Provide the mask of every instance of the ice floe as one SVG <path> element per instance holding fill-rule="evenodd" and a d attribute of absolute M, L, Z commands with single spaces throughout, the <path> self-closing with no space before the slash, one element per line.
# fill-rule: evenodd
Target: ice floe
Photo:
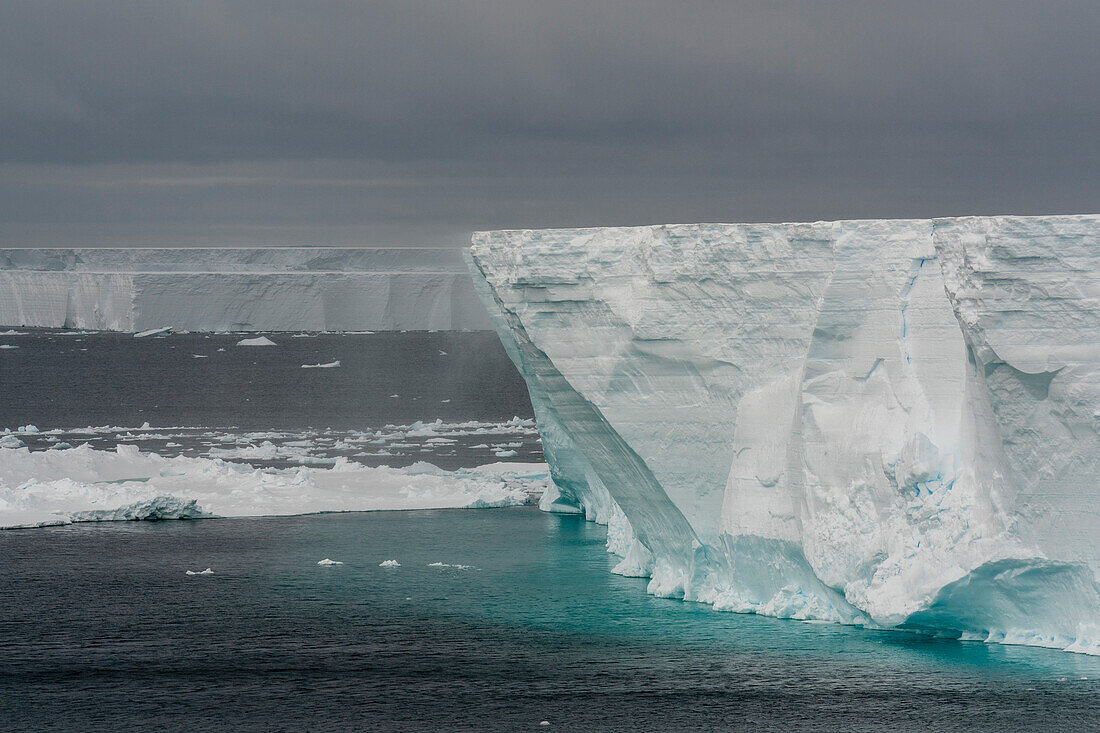
<path fill-rule="evenodd" d="M 265 336 L 260 336 L 258 337 L 241 339 L 236 345 L 239 346 L 249 346 L 253 347 L 268 346 L 276 346 L 276 343 Z"/>
<path fill-rule="evenodd" d="M 544 491 L 550 478 L 544 464 L 500 463 L 448 472 L 425 462 L 408 468 L 368 467 L 341 457 L 330 460 L 331 467 L 258 468 L 215 458 L 180 456 L 166 457 L 122 443 L 109 452 L 84 445 L 62 451 L 10 447 L 0 448 L 0 528 L 28 527 L 88 521 L 308 514 L 322 512 L 449 508 L 482 508 L 520 506 Z"/>

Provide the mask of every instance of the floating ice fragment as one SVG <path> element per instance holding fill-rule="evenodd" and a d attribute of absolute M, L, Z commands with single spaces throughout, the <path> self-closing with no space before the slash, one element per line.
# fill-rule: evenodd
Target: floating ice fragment
<path fill-rule="evenodd" d="M 476 569 L 475 566 L 458 564 L 449 564 L 440 562 L 428 563 L 428 567 L 448 568 L 462 570 Z"/>
<path fill-rule="evenodd" d="M 186 575 L 191 576 L 196 576 L 213 575 L 214 573 L 212 569 L 208 567 L 205 570 L 199 571 L 186 570 Z"/>
<path fill-rule="evenodd" d="M 31 424 L 27 424 L 18 428 L 16 432 L 20 433 L 29 434 L 36 434 L 40 431 L 35 425 Z"/>
<path fill-rule="evenodd" d="M 236 346 L 276 346 L 276 343 L 264 336 L 259 336 L 259 337 L 243 339 L 237 342 Z"/>
<path fill-rule="evenodd" d="M 6 344 L 0 344 L 0 350 L 8 350 L 20 348 L 16 345 Z"/>
<path fill-rule="evenodd" d="M 401 396 L 398 394 L 392 394 L 391 393 L 390 398 L 398 398 Z"/>
<path fill-rule="evenodd" d="M 494 456 L 499 458 L 503 458 L 514 457 L 518 455 L 515 450 L 498 450 L 494 452 Z"/>
<path fill-rule="evenodd" d="M 24 443 L 14 435 L 8 434 L 0 438 L 0 448 L 19 448 L 24 446 Z"/>
<path fill-rule="evenodd" d="M 443 356 L 447 355 L 447 352 L 442 350 L 440 350 L 439 353 L 439 355 L 443 355 Z"/>
<path fill-rule="evenodd" d="M 307 364 L 300 365 L 304 369 L 319 368 L 336 368 L 341 366 L 341 362 L 338 360 L 327 363 Z"/>
<path fill-rule="evenodd" d="M 134 334 L 134 338 L 141 338 L 158 335 L 166 335 L 171 333 L 171 327 L 162 327 L 142 331 Z"/>
<path fill-rule="evenodd" d="M 193 358 L 208 358 L 208 355 L 196 354 L 192 354 Z"/>
<path fill-rule="evenodd" d="M 322 566 L 327 566 L 341 565 L 345 564 L 341 561 L 337 561 L 327 558 L 317 562 L 317 565 Z"/>
<path fill-rule="evenodd" d="M 400 567 L 400 563 L 398 561 L 391 559 L 392 560 L 387 560 L 380 563 L 379 567 Z"/>

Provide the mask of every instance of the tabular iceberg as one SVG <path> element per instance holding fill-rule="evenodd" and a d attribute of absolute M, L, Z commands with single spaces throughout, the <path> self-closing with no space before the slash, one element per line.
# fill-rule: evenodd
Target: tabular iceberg
<path fill-rule="evenodd" d="M 805 224 L 701 225 L 476 233 L 467 257 L 476 288 L 488 306 L 510 356 L 527 381 L 555 486 L 542 505 L 609 523 L 608 548 L 624 557 L 616 572 L 651 577 L 649 592 L 775 616 L 926 630 L 948 635 L 1100 653 L 1100 216 L 1061 216 L 822 222 Z"/>
<path fill-rule="evenodd" d="M 0 325 L 136 331 L 166 327 L 191 331 L 370 330 L 489 329 L 488 319 L 473 290 L 458 251 L 445 248 L 365 248 L 289 247 L 285 248 L 198 248 L 0 249 Z"/>

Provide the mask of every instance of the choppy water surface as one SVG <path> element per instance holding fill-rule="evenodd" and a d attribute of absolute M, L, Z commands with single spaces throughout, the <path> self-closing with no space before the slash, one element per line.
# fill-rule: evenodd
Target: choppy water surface
<path fill-rule="evenodd" d="M 600 527 L 524 508 L 503 510 L 407 512 L 92 525 L 0 532 L 0 555 L 5 561 L 0 601 L 0 728 L 71 730 L 527 730 L 547 719 L 553 730 L 1013 730 L 1076 731 L 1096 729 L 1100 707 L 1100 659 L 1047 650 L 968 643 L 716 612 L 709 607 L 647 597 L 643 581 L 611 576 Z M 212 576 L 184 575 L 210 566 Z M 317 566 L 326 557 L 344 565 Z M 401 567 L 378 567 L 391 558 Z"/>

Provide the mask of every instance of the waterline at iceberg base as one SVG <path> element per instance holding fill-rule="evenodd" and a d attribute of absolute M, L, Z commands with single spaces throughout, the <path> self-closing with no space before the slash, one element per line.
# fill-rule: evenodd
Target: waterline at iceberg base
<path fill-rule="evenodd" d="M 615 572 L 650 577 L 650 593 L 781 617 L 920 630 L 945 636 L 1100 652 L 1100 215 L 886 220 L 744 225 L 716 224 L 476 233 L 467 257 L 477 289 L 488 306 L 507 350 L 528 384 L 553 481 L 544 509 L 579 512 L 609 525 L 608 548 L 623 557 Z"/>

